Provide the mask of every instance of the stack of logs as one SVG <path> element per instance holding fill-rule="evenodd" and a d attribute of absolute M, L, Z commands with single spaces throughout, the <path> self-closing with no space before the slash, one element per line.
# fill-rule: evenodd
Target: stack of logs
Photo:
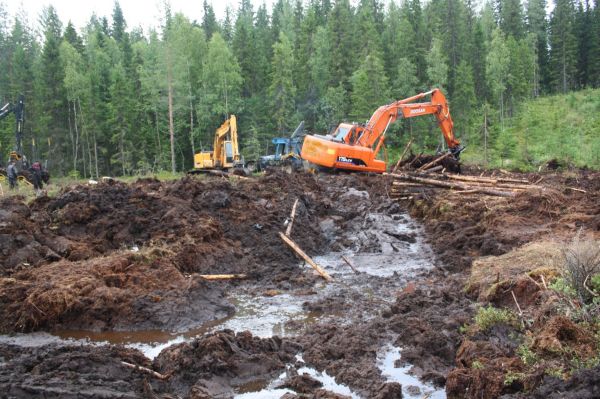
<path fill-rule="evenodd" d="M 542 186 L 535 185 L 526 180 L 506 177 L 484 177 L 468 176 L 446 173 L 446 169 L 439 163 L 452 154 L 447 153 L 440 156 L 413 171 L 405 170 L 400 165 L 411 143 L 410 141 L 400 159 L 390 173 L 383 174 L 393 178 L 391 196 L 401 199 L 408 199 L 423 193 L 423 188 L 449 189 L 462 195 L 471 194 L 480 194 L 503 197 L 513 197 L 520 192 L 531 190 L 543 190 Z M 400 166 L 400 172 L 396 171 Z"/>
<path fill-rule="evenodd" d="M 483 177 L 467 176 L 444 173 L 434 175 L 423 172 L 416 171 L 414 172 L 390 173 L 383 174 L 393 178 L 391 196 L 401 199 L 409 199 L 415 195 L 422 192 L 424 187 L 446 189 L 455 191 L 461 195 L 474 194 L 481 194 L 504 197 L 513 197 L 520 192 L 531 190 L 543 190 L 542 186 L 531 184 L 526 180 L 497 177 L 492 178 L 488 177 Z"/>

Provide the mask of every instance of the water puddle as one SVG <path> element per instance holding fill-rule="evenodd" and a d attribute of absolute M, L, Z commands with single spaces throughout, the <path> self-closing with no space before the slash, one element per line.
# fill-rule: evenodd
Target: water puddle
<path fill-rule="evenodd" d="M 234 315 L 207 323 L 200 327 L 183 333 L 171 333 L 159 330 L 141 331 L 116 331 L 98 332 L 75 330 L 63 330 L 39 336 L 35 334 L 24 334 L 7 337 L 0 336 L 0 342 L 10 337 L 12 345 L 27 346 L 31 342 L 40 342 L 40 346 L 46 343 L 55 343 L 62 340 L 66 343 L 118 344 L 140 350 L 146 357 L 153 359 L 164 349 L 172 345 L 193 340 L 195 338 L 214 331 L 224 329 L 230 329 L 237 332 L 249 330 L 254 336 L 265 338 L 277 335 L 281 337 L 292 335 L 298 332 L 298 328 L 288 327 L 287 322 L 291 320 L 295 321 L 294 325 L 301 326 L 316 322 L 321 314 L 314 312 L 308 312 L 302 309 L 302 303 L 307 299 L 307 295 L 300 298 L 291 294 L 282 294 L 271 297 L 263 296 L 237 295 L 229 299 L 235 307 L 236 311 Z"/>
<path fill-rule="evenodd" d="M 378 355 L 378 364 L 383 376 L 387 378 L 388 382 L 399 382 L 402 386 L 403 397 L 408 398 L 419 398 L 426 397 L 432 399 L 446 399 L 446 395 L 445 390 L 436 388 L 433 386 L 422 382 L 417 378 L 409 374 L 412 365 L 408 365 L 403 367 L 395 367 L 395 362 L 401 358 L 400 348 L 388 344 Z"/>
<path fill-rule="evenodd" d="M 250 386 L 238 389 L 239 394 L 234 397 L 237 399 L 278 399 L 286 393 L 295 393 L 291 390 L 286 388 L 276 388 L 282 384 L 286 377 L 286 373 L 284 372 L 276 379 L 263 388 L 259 390 L 250 391 L 250 389 L 255 389 L 255 387 Z M 360 399 L 361 397 L 351 391 L 349 387 L 337 383 L 334 378 L 329 375 L 325 372 L 320 372 L 312 368 L 304 366 L 298 369 L 297 371 L 299 375 L 307 374 L 319 381 L 323 384 L 322 388 L 331 392 L 350 397 L 354 399 Z M 297 356 L 298 360 L 303 361 L 301 356 Z"/>

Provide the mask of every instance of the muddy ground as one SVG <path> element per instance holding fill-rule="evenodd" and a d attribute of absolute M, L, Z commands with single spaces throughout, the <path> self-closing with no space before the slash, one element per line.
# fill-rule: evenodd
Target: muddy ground
<path fill-rule="evenodd" d="M 547 187 L 542 193 L 523 194 L 511 199 L 482 196 L 462 196 L 426 188 L 404 202 L 390 197 L 390 182 L 381 176 L 289 174 L 274 172 L 252 179 L 186 178 L 169 183 L 145 178 L 129 185 L 112 180 L 98 185 L 72 187 L 53 198 L 40 198 L 26 205 L 20 197 L 0 199 L 0 332 L 5 334 L 66 329 L 109 331 L 157 330 L 184 331 L 232 314 L 236 309 L 225 294 L 233 292 L 274 295 L 283 292 L 324 292 L 302 303 L 306 311 L 323 315 L 315 322 L 296 327 L 299 333 L 288 337 L 259 338 L 247 332 L 222 330 L 167 348 L 152 361 L 135 350 L 117 346 L 69 345 L 58 343 L 28 347 L 0 343 L 0 393 L 0 397 L 230 397 L 255 381 L 268 381 L 287 371 L 286 385 L 302 397 L 328 398 L 341 397 L 294 371 L 306 364 L 329 374 L 364 398 L 401 398 L 399 384 L 386 380 L 377 366 L 378 352 L 386 343 L 402 348 L 402 364 L 411 364 L 415 375 L 440 387 L 445 387 L 449 397 L 493 397 L 534 393 L 541 396 L 558 386 L 578 397 L 597 388 L 598 369 L 571 372 L 563 367 L 574 357 L 565 355 L 527 366 L 516 351 L 526 339 L 540 359 L 550 344 L 560 345 L 561 353 L 578 353 L 584 363 L 597 349 L 592 327 L 583 327 L 545 307 L 543 313 L 537 310 L 552 299 L 552 293 L 542 288 L 541 274 L 525 277 L 526 267 L 510 276 L 500 276 L 490 282 L 472 275 L 471 271 L 497 264 L 526 244 L 549 240 L 565 244 L 580 230 L 597 239 L 600 234 L 600 175 L 583 170 L 559 174 L 533 174 L 519 176 Z M 319 277 L 303 267 L 277 234 L 286 228 L 293 202 L 299 198 L 291 238 L 312 257 L 329 253 L 398 252 L 398 246 L 415 243 L 415 233 L 399 233 L 381 228 L 378 215 L 401 223 L 407 212 L 420 221 L 435 255 L 431 260 L 434 268 L 415 274 L 380 277 L 360 273 L 326 291 Z M 473 317 L 482 303 L 515 308 L 511 290 L 532 323 L 525 328 L 502 326 L 483 332 L 473 326 Z M 221 282 L 205 281 L 200 274 L 245 273 L 246 279 Z M 463 173 L 478 175 L 484 172 L 463 167 Z"/>

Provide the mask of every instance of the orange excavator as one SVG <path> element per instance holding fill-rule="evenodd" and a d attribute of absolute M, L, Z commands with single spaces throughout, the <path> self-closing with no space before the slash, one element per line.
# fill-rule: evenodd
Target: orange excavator
<path fill-rule="evenodd" d="M 339 169 L 382 173 L 386 171 L 385 161 L 376 158 L 384 144 L 386 132 L 390 124 L 400 118 L 409 118 L 431 114 L 435 115 L 450 152 L 458 159 L 460 152 L 464 149 L 454 135 L 453 124 L 447 101 L 443 93 L 438 88 L 380 107 L 375 111 L 366 125 L 342 123 L 337 128 L 332 135 L 306 135 L 301 153 L 302 159 L 327 169 Z M 415 102 L 428 96 L 432 97 L 429 102 Z"/>

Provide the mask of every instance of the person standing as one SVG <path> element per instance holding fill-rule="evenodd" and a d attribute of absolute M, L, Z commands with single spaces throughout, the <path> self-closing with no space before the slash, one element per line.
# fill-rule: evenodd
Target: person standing
<path fill-rule="evenodd" d="M 42 168 L 40 162 L 35 161 L 32 165 L 30 170 L 32 173 L 33 186 L 37 196 L 40 196 L 42 192 L 43 185 L 42 176 Z"/>
<path fill-rule="evenodd" d="M 9 183 L 10 189 L 16 189 L 18 186 L 17 180 L 18 174 L 17 176 L 17 171 L 14 160 L 10 160 L 7 168 L 7 172 Z"/>

